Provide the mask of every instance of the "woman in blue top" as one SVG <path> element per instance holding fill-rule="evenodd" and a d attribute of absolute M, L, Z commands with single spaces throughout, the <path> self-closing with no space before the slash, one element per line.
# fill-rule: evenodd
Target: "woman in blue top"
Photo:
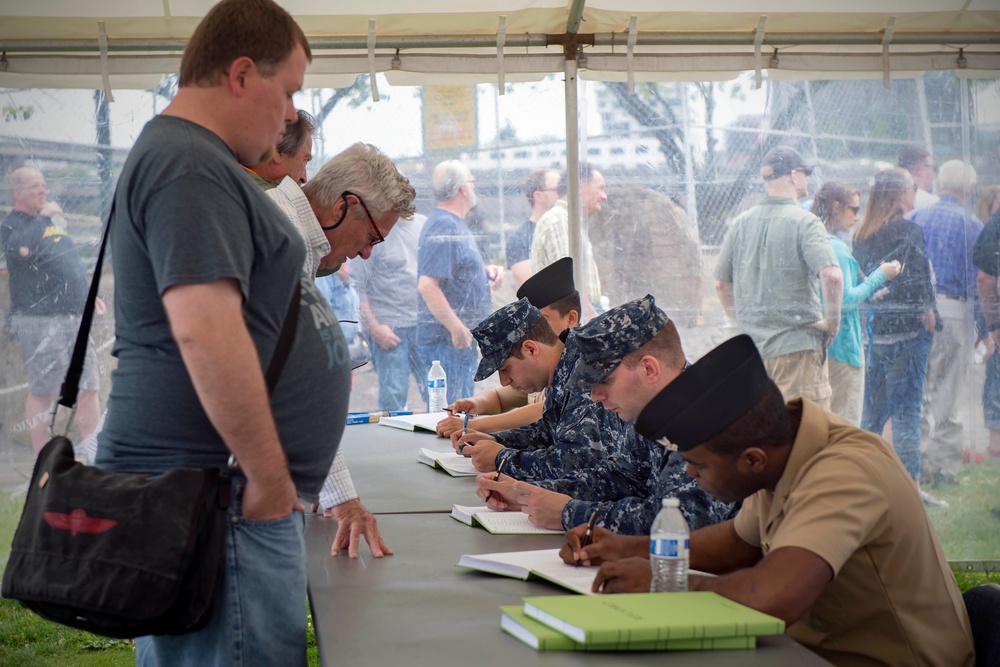
<path fill-rule="evenodd" d="M 884 262 L 865 279 L 847 245 L 837 233 L 848 233 L 859 220 L 860 206 L 860 194 L 841 181 L 829 181 L 824 183 L 813 199 L 812 210 L 824 223 L 830 234 L 830 239 L 844 277 L 843 303 L 840 330 L 828 352 L 829 379 L 832 391 L 831 411 L 842 416 L 856 426 L 860 424 L 864 389 L 863 355 L 859 313 L 859 305 L 899 274 L 902 265 L 896 260 Z"/>

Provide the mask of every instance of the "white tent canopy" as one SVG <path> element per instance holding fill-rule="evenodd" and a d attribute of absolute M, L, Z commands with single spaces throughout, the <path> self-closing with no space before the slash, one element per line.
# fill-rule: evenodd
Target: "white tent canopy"
<path fill-rule="evenodd" d="M 358 73 L 384 72 L 392 84 L 536 79 L 547 73 L 563 71 L 567 56 L 576 60 L 581 77 L 608 80 L 720 79 L 742 71 L 769 70 L 771 76 L 802 78 L 830 75 L 885 78 L 928 70 L 957 69 L 970 74 L 1000 70 L 1000 4 L 995 0 L 881 0 L 874 12 L 870 0 L 842 0 L 833 10 L 829 3 L 812 0 L 791 4 L 774 0 L 719 0 L 715 2 L 635 0 L 369 0 L 360 14 L 355 0 L 281 0 L 308 35 L 316 53 L 307 86 L 348 85 Z M 185 41 L 212 3 L 208 0 L 33 0 L 0 0 L 0 87 L 144 88 L 154 85 L 161 73 L 176 71 Z"/>

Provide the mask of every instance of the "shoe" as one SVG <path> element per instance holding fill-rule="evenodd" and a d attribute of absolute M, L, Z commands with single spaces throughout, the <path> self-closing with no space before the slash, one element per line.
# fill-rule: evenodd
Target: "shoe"
<path fill-rule="evenodd" d="M 980 452 L 972 453 L 971 448 L 965 448 L 964 453 L 964 463 L 981 463 L 985 461 L 986 455 Z"/>
<path fill-rule="evenodd" d="M 919 493 L 921 499 L 926 507 L 947 507 L 950 505 L 947 501 L 939 499 L 922 489 Z"/>

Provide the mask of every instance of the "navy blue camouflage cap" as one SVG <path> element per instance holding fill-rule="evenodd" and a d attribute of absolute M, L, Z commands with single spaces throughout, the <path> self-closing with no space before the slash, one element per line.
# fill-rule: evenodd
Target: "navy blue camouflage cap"
<path fill-rule="evenodd" d="M 653 295 L 647 295 L 610 310 L 575 330 L 575 336 L 580 352 L 579 360 L 574 370 L 571 380 L 572 385 L 583 390 L 588 390 L 603 381 L 622 361 L 625 357 L 648 342 L 661 331 L 669 320 L 665 312 L 656 306 Z"/>
<path fill-rule="evenodd" d="M 687 451 L 707 441 L 718 434 L 756 406 L 763 397 L 770 382 L 756 346 L 748 335 L 741 334 L 720 344 L 683 372 L 650 401 L 637 418 L 635 428 L 637 433 L 672 450 Z"/>
<path fill-rule="evenodd" d="M 496 372 L 510 354 L 514 344 L 522 338 L 538 321 L 542 316 L 540 310 L 531 305 L 527 298 L 523 298 L 518 301 L 503 306 L 482 321 L 471 332 L 478 342 L 482 357 L 475 376 L 475 381 L 481 381 Z"/>
<path fill-rule="evenodd" d="M 516 296 L 520 298 L 526 298 L 538 309 L 544 308 L 575 291 L 573 268 L 573 259 L 569 257 L 563 257 L 542 269 L 527 279 L 518 290 Z"/>

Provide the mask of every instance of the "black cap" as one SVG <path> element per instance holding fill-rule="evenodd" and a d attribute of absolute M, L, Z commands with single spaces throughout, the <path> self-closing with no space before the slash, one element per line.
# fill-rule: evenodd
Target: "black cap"
<path fill-rule="evenodd" d="M 764 395 L 770 383 L 758 350 L 749 335 L 741 334 L 722 343 L 684 371 L 647 404 L 635 422 L 635 431 L 647 439 L 656 441 L 671 450 L 687 451 L 712 438 L 756 406 Z"/>
<path fill-rule="evenodd" d="M 564 257 L 545 267 L 525 281 L 515 295 L 519 298 L 527 298 L 532 305 L 539 309 L 546 307 L 575 291 L 575 286 L 573 272 L 573 260 L 569 257 Z"/>
<path fill-rule="evenodd" d="M 760 171 L 763 180 L 772 180 L 790 174 L 793 170 L 802 169 L 808 177 L 812 174 L 813 166 L 808 164 L 800 153 L 793 148 L 786 146 L 777 146 L 769 151 L 764 157 Z"/>

